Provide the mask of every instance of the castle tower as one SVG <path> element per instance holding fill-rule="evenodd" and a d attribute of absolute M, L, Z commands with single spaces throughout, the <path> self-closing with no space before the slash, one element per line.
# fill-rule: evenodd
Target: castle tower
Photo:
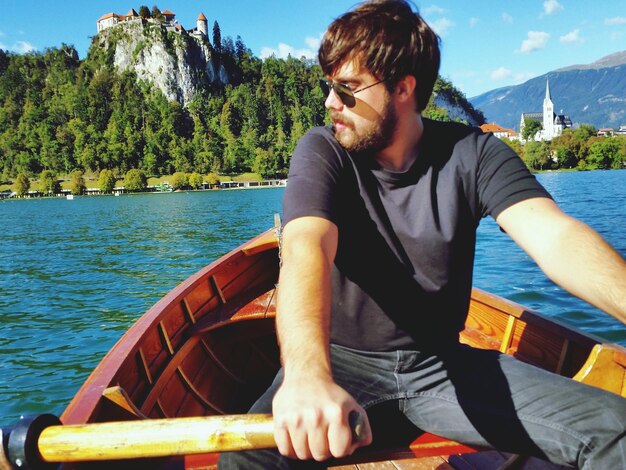
<path fill-rule="evenodd" d="M 205 35 L 203 36 L 208 36 L 208 24 L 207 19 L 201 11 L 197 19 L 197 31 L 203 34 Z"/>
<path fill-rule="evenodd" d="M 555 135 L 554 122 L 554 106 L 550 95 L 549 82 L 547 79 L 546 86 L 546 93 L 543 104 L 543 133 L 544 139 L 548 140 L 552 139 Z"/>

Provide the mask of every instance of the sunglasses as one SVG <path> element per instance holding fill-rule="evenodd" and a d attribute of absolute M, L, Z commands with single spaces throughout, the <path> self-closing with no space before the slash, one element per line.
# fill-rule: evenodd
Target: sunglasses
<path fill-rule="evenodd" d="M 348 107 L 352 107 L 355 106 L 356 102 L 354 95 L 357 93 L 377 85 L 386 81 L 386 79 L 381 80 L 374 83 L 355 90 L 353 90 L 350 86 L 346 84 L 325 79 L 320 79 L 320 84 L 323 91 L 326 96 L 333 90 L 342 103 Z"/>

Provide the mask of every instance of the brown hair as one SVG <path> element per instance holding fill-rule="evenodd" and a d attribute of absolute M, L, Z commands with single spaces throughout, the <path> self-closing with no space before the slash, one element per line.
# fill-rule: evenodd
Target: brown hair
<path fill-rule="evenodd" d="M 413 75 L 417 80 L 416 93 L 418 111 L 423 111 L 429 100 L 437 77 L 440 64 L 439 38 L 436 34 L 412 8 L 405 0 L 371 0 L 362 4 L 333 21 L 324 36 L 318 54 L 320 64 L 324 73 L 329 76 L 336 72 L 343 64 L 350 60 L 355 60 L 379 80 L 386 80 L 387 90 L 392 91 L 399 80 L 408 75 Z"/>

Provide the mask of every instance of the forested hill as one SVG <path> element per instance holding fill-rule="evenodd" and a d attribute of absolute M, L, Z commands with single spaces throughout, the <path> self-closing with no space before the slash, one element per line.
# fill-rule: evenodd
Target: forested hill
<path fill-rule="evenodd" d="M 212 40 L 167 30 L 158 24 L 147 22 L 110 28 L 94 37 L 86 58 L 82 61 L 71 45 L 47 49 L 43 53 L 13 54 L 0 50 L 0 170 L 5 181 L 20 173 L 35 176 L 44 169 L 67 175 L 73 170 L 94 171 L 110 169 L 120 175 L 135 167 L 153 175 L 171 174 L 177 171 L 234 173 L 253 170 L 265 176 L 285 175 L 295 143 L 311 127 L 325 122 L 324 96 L 319 84 L 321 73 L 318 65 L 306 60 L 269 58 L 262 60 L 254 56 L 239 37 L 222 39 L 218 23 L 214 24 Z M 426 114 L 436 118 L 464 120 L 477 126 L 484 119 L 449 82 L 441 81 L 437 85 L 437 96 Z"/>

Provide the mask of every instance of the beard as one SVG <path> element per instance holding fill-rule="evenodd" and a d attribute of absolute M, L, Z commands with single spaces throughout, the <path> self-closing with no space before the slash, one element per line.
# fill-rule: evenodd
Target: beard
<path fill-rule="evenodd" d="M 397 123 L 397 116 L 389 98 L 384 103 L 380 116 L 377 120 L 369 122 L 360 129 L 357 129 L 354 122 L 342 116 L 339 112 L 331 111 L 330 114 L 331 120 L 345 125 L 345 129 L 338 131 L 333 127 L 336 138 L 340 145 L 350 152 L 375 152 L 386 148 L 391 142 Z"/>

